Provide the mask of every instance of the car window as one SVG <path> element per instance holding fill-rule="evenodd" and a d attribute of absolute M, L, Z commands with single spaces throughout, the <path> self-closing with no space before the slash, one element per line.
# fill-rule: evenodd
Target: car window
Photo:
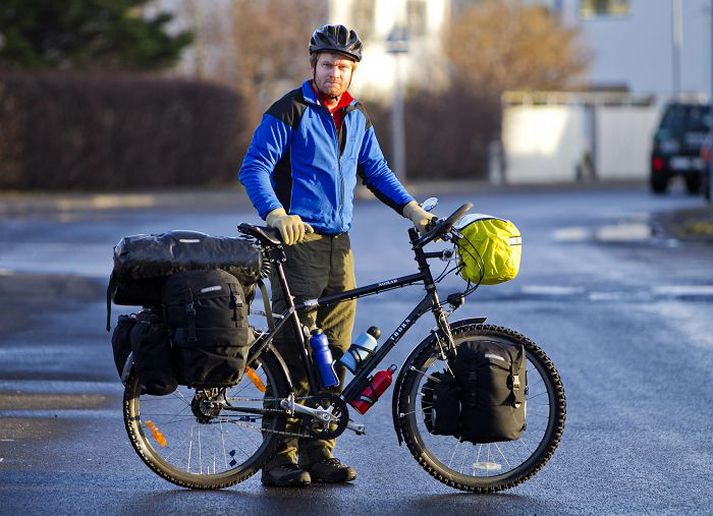
<path fill-rule="evenodd" d="M 711 126 L 711 115 L 710 106 L 684 105 L 669 105 L 661 122 L 660 128 L 669 130 L 674 132 L 693 131 L 698 131 L 705 132 L 710 130 Z"/>

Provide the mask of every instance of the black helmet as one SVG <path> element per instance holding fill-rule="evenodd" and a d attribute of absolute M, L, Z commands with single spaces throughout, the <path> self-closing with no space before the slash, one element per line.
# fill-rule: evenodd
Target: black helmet
<path fill-rule="evenodd" d="M 331 52 L 343 54 L 357 61 L 361 61 L 362 57 L 362 43 L 356 32 L 347 28 L 343 25 L 325 25 L 314 31 L 309 44 L 309 53 Z"/>

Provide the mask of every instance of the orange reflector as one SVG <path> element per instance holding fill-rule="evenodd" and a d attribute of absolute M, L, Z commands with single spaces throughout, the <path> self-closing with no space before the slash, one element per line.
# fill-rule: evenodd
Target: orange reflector
<path fill-rule="evenodd" d="M 246 375 L 252 382 L 260 392 L 265 393 L 266 391 L 266 386 L 257 374 L 252 368 L 248 367 L 246 370 Z"/>
<path fill-rule="evenodd" d="M 146 426 L 150 431 L 152 435 L 158 444 L 162 447 L 166 447 L 167 441 L 165 437 L 151 420 L 147 420 L 145 423 Z"/>

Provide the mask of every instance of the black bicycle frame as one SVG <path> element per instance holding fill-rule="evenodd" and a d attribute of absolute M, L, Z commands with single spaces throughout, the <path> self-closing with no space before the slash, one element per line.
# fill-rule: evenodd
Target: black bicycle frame
<path fill-rule="evenodd" d="M 408 233 L 419 269 L 418 273 L 400 277 L 348 290 L 340 293 L 303 301 L 295 305 L 286 279 L 282 262 L 279 258 L 274 260 L 276 271 L 287 305 L 273 331 L 258 338 L 251 351 L 248 363 L 258 356 L 270 343 L 272 339 L 288 322 L 292 322 L 296 337 L 300 343 L 300 354 L 306 369 L 310 388 L 310 394 L 316 395 L 320 388 L 309 353 L 308 340 L 298 316 L 299 310 L 312 309 L 374 294 L 423 282 L 427 294 L 406 317 L 383 344 L 363 363 L 352 380 L 343 389 L 341 396 L 348 402 L 356 399 L 364 387 L 370 374 L 395 346 L 401 338 L 423 314 L 430 310 L 433 312 L 439 327 L 446 337 L 449 344 L 454 345 L 446 315 L 442 307 L 427 259 L 442 257 L 442 252 L 426 253 L 418 241 L 419 237 L 415 229 L 411 228 Z"/>

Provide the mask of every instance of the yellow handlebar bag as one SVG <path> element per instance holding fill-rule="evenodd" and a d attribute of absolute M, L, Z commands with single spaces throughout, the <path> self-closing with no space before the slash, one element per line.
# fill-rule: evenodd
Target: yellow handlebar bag
<path fill-rule="evenodd" d="M 477 284 L 492 285 L 510 281 L 516 277 L 520 267 L 522 248 L 522 238 L 519 230 L 511 221 L 483 214 L 472 214 L 462 217 L 455 226 L 460 234 L 456 244 L 461 266 L 460 274 L 464 279 Z"/>

